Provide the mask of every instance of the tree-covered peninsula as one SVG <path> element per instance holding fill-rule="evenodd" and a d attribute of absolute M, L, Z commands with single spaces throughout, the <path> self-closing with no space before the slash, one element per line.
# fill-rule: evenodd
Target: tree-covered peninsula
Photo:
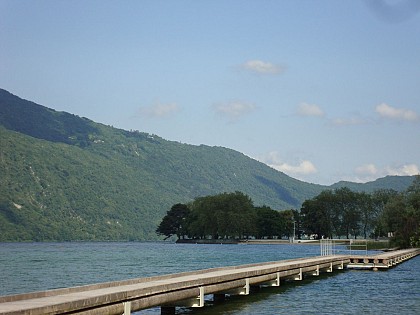
<path fill-rule="evenodd" d="M 333 190 L 325 190 L 313 198 L 305 201 L 300 210 L 290 210 L 276 211 L 267 206 L 255 207 L 250 197 L 240 192 L 226 193 L 197 198 L 189 204 L 174 204 L 163 218 L 155 232 L 168 238 L 175 235 L 178 239 L 207 240 L 241 240 L 251 238 L 290 238 L 292 235 L 298 239 L 305 238 L 354 238 L 361 237 L 365 239 L 372 238 L 390 237 L 392 246 L 403 248 L 420 246 L 420 175 L 405 192 L 400 193 L 394 190 L 378 190 L 371 194 L 353 191 L 348 188 L 341 188 Z"/>

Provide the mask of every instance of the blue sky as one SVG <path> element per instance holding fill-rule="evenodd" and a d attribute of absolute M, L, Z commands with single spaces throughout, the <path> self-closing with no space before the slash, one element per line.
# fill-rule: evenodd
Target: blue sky
<path fill-rule="evenodd" d="M 227 147 L 241 152 L 291 176 L 308 182 L 330 184 L 342 180 L 364 182 L 388 175 L 414 175 L 420 173 L 420 0 L 307 1 L 293 0 L 130 1 L 30 1 L 0 0 L 0 86 L 14 94 L 59 111 L 65 111 L 126 130 L 139 130 L 184 143 Z"/>

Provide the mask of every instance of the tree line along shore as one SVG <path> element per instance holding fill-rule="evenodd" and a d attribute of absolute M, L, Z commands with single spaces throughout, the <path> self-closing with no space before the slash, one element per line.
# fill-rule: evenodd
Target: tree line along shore
<path fill-rule="evenodd" d="M 356 192 L 346 188 L 323 191 L 318 195 L 311 199 L 304 201 L 301 208 L 278 211 L 266 206 L 255 207 L 250 197 L 241 192 L 225 193 L 197 198 L 189 204 L 178 203 L 173 205 L 163 218 L 156 230 L 158 234 L 167 238 L 176 237 L 178 242 L 189 243 L 235 243 L 247 241 L 254 243 L 288 243 L 292 237 L 296 243 L 306 243 L 308 239 L 318 240 L 323 238 L 366 239 L 372 239 L 372 247 L 383 247 L 385 242 L 378 242 L 377 239 L 390 239 L 386 246 L 404 248 L 420 246 L 420 176 L 417 176 L 412 185 L 405 192 L 397 192 L 393 190 L 378 190 L 372 193 Z"/>

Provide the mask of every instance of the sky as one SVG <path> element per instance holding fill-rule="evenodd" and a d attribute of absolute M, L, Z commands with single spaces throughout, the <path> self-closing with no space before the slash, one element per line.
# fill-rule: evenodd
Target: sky
<path fill-rule="evenodd" d="M 0 0 L 0 87 L 18 96 L 59 111 L 64 111 L 124 130 L 137 130 L 157 135 L 168 140 L 197 145 L 201 144 L 231 148 L 298 179 L 308 182 L 329 185 L 342 180 L 365 182 L 389 175 L 416 175 L 420 173 L 420 0 L 357 0 L 347 1 L 325 0 L 188 0 L 161 1 L 55 0 Z"/>

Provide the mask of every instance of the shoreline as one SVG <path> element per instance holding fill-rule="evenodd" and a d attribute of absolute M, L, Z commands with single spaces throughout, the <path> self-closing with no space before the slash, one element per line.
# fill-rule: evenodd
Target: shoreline
<path fill-rule="evenodd" d="M 319 245 L 319 240 L 296 240 L 292 242 L 289 240 L 273 239 L 257 239 L 245 240 L 223 239 L 216 240 L 214 239 L 180 239 L 175 242 L 181 244 L 230 244 L 253 245 Z"/>
<path fill-rule="evenodd" d="M 242 244 L 260 244 L 264 245 L 271 244 L 276 245 L 280 244 L 285 245 L 319 245 L 319 240 L 296 240 L 293 242 L 290 240 L 269 239 L 268 239 L 257 239 L 253 240 L 242 240 L 237 243 Z"/>

